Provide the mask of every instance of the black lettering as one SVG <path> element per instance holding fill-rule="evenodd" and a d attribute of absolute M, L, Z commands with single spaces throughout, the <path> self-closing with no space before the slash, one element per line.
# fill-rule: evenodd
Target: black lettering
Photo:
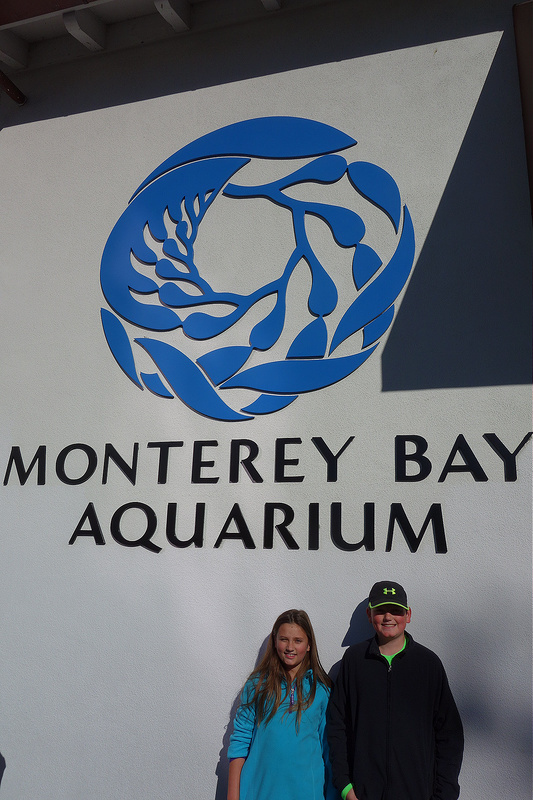
<path fill-rule="evenodd" d="M 229 483 L 238 483 L 240 470 L 238 465 L 242 465 L 253 483 L 262 483 L 263 479 L 252 462 L 259 455 L 259 447 L 255 441 L 247 439 L 231 440 L 230 451 Z M 248 448 L 248 455 L 241 459 L 240 452 L 242 446 Z"/>
<path fill-rule="evenodd" d="M 459 434 L 454 444 L 441 474 L 437 482 L 444 482 L 447 476 L 451 472 L 470 472 L 476 482 L 487 482 L 488 478 L 481 465 L 463 435 Z M 453 464 L 454 459 L 458 453 L 463 459 L 464 464 Z"/>
<path fill-rule="evenodd" d="M 224 524 L 220 534 L 215 543 L 214 548 L 218 548 L 225 539 L 239 539 L 243 542 L 245 549 L 256 549 L 252 537 L 241 510 L 238 504 L 234 504 L 232 509 Z M 237 526 L 237 531 L 230 533 L 229 528 L 233 522 Z"/>
<path fill-rule="evenodd" d="M 263 545 L 264 549 L 273 549 L 273 541 L 274 527 L 288 549 L 293 550 L 299 549 L 299 546 L 288 529 L 288 525 L 294 520 L 294 511 L 291 506 L 283 503 L 266 503 L 264 510 L 264 534 Z M 274 522 L 276 509 L 284 514 L 283 520 L 277 523 Z"/>
<path fill-rule="evenodd" d="M 142 547 L 154 553 L 158 553 L 163 549 L 150 540 L 156 531 L 157 525 L 157 518 L 153 509 L 144 503 L 130 502 L 120 507 L 112 516 L 110 526 L 111 535 L 116 542 L 126 547 Z M 133 540 L 127 539 L 123 536 L 121 529 L 121 524 L 124 514 L 132 509 L 136 509 L 140 511 L 145 515 L 146 521 L 146 531 L 138 538 Z"/>
<path fill-rule="evenodd" d="M 281 482 L 302 482 L 305 476 L 289 476 L 285 475 L 285 466 L 297 466 L 299 463 L 299 459 L 287 459 L 285 456 L 285 449 L 288 444 L 301 444 L 301 438 L 282 438 L 275 441 L 275 460 L 274 479 L 276 483 Z"/>
<path fill-rule="evenodd" d="M 507 482 L 513 482 L 517 480 L 517 475 L 516 458 L 518 454 L 532 436 L 532 432 L 528 432 L 516 449 L 512 452 L 505 446 L 496 434 L 492 433 L 483 434 L 483 437 L 502 460 L 504 463 L 504 480 Z"/>
<path fill-rule="evenodd" d="M 158 475 L 157 480 L 158 484 L 167 484 L 169 456 L 170 449 L 174 447 L 183 447 L 183 441 L 172 441 L 170 442 L 151 442 L 147 443 L 147 448 L 159 448 L 160 452 L 159 454 Z"/>
<path fill-rule="evenodd" d="M 206 461 L 202 460 L 202 451 L 204 447 L 211 447 L 218 446 L 218 442 L 215 440 L 210 440 L 206 441 L 195 441 L 193 447 L 193 457 L 192 468 L 191 483 L 196 484 L 213 484 L 219 482 L 219 477 L 203 477 L 201 474 L 202 468 L 213 467 L 215 463 L 214 461 Z"/>
<path fill-rule="evenodd" d="M 172 546 L 179 548 L 185 548 L 194 544 L 195 547 L 202 547 L 203 543 L 205 516 L 205 511 L 206 507 L 205 503 L 197 503 L 196 505 L 194 533 L 192 537 L 186 540 L 178 539 L 176 530 L 177 524 L 177 503 L 169 503 L 167 509 L 166 532 L 167 539 Z"/>
<path fill-rule="evenodd" d="M 392 548 L 395 524 L 397 523 L 411 552 L 417 552 L 424 534 L 431 522 L 433 530 L 434 544 L 436 553 L 442 554 L 447 552 L 447 547 L 441 503 L 436 503 L 432 504 L 418 536 L 416 535 L 412 526 L 401 503 L 391 503 L 388 532 L 386 546 L 386 552 L 390 552 Z"/>
<path fill-rule="evenodd" d="M 72 545 L 77 538 L 81 536 L 88 537 L 93 537 L 95 545 L 106 545 L 100 523 L 94 507 L 93 503 L 89 503 L 79 521 L 71 538 L 67 544 Z M 85 522 L 89 523 L 89 529 L 82 529 Z"/>
<path fill-rule="evenodd" d="M 319 550 L 319 503 L 309 503 L 308 530 L 308 550 Z"/>
<path fill-rule="evenodd" d="M 336 455 L 333 453 L 321 437 L 312 437 L 311 441 L 325 460 L 327 464 L 327 482 L 336 482 L 338 474 L 338 465 L 337 463 L 339 458 L 355 438 L 351 435 Z"/>
<path fill-rule="evenodd" d="M 333 543 L 338 549 L 347 552 L 351 552 L 356 551 L 363 547 L 368 551 L 373 551 L 375 548 L 375 507 L 373 503 L 364 503 L 364 534 L 362 539 L 356 543 L 347 542 L 342 535 L 342 507 L 341 503 L 332 503 L 330 514 L 330 536 Z"/>
<path fill-rule="evenodd" d="M 133 485 L 135 485 L 137 469 L 139 444 L 135 442 L 133 446 L 132 461 L 131 465 L 125 461 L 112 444 L 105 443 L 103 474 L 102 483 L 107 484 L 109 464 L 110 459 L 114 463 Z"/>
<path fill-rule="evenodd" d="M 415 435 L 399 435 L 395 437 L 395 482 L 415 482 L 424 480 L 430 474 L 432 467 L 430 459 L 423 455 L 427 451 L 428 445 L 427 441 L 421 436 Z M 406 466 L 408 461 L 415 462 L 418 466 L 418 472 L 408 475 Z M 414 452 L 407 454 L 406 443 L 414 445 Z"/>
<path fill-rule="evenodd" d="M 24 485 L 35 466 L 37 463 L 37 485 L 45 485 L 46 453 L 46 445 L 40 445 L 37 449 L 35 454 L 28 468 L 26 470 L 22 458 L 20 447 L 16 446 L 12 447 L 2 485 L 6 486 L 9 480 L 12 468 L 14 465 L 19 479 L 20 485 Z"/>
<path fill-rule="evenodd" d="M 97 465 L 97 455 L 94 449 L 87 445 L 82 443 L 75 443 L 64 448 L 57 457 L 55 467 L 57 476 L 61 482 L 70 485 L 78 485 L 87 481 L 95 472 Z M 87 457 L 87 466 L 84 473 L 76 478 L 69 478 L 66 473 L 65 466 L 68 455 L 76 450 L 83 452 Z"/>

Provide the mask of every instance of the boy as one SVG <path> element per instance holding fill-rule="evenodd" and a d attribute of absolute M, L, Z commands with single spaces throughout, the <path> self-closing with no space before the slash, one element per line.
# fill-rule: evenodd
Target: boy
<path fill-rule="evenodd" d="M 375 631 L 374 638 L 350 647 L 345 654 L 328 706 L 328 736 L 334 783 L 345 800 L 455 800 L 459 795 L 458 776 L 463 754 L 463 733 L 461 721 L 441 662 L 433 652 L 414 641 L 405 628 L 412 618 L 405 591 L 398 583 L 384 581 L 374 584 L 370 592 L 367 615 Z"/>

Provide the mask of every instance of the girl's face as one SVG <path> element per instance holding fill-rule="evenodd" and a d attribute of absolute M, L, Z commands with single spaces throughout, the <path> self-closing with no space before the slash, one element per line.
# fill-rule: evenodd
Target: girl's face
<path fill-rule="evenodd" d="M 310 647 L 309 641 L 307 635 L 301 627 L 295 624 L 289 623 L 284 623 L 279 627 L 275 640 L 275 644 L 277 653 L 280 660 L 292 679 L 294 678 Z"/>

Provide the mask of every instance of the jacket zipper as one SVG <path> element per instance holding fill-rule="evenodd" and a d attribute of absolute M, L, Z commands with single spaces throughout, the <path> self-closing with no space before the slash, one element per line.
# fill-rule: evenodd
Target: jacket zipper
<path fill-rule="evenodd" d="M 390 733 L 391 711 L 391 678 L 392 662 L 387 664 L 387 709 L 386 732 L 386 761 L 385 784 L 385 789 L 383 797 L 386 800 L 389 794 L 390 755 Z"/>

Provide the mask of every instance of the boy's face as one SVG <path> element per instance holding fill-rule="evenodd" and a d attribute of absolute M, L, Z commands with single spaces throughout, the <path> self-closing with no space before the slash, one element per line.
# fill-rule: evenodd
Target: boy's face
<path fill-rule="evenodd" d="M 378 639 L 380 645 L 390 642 L 397 639 L 403 638 L 406 625 L 411 619 L 411 609 L 406 610 L 400 606 L 390 604 L 379 606 L 374 609 L 367 608 L 367 615 L 376 632 Z"/>

